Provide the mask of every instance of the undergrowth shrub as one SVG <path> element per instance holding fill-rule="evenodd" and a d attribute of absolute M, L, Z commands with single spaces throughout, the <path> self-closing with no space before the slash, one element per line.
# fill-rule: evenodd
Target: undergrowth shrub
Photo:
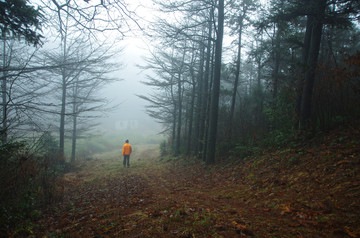
<path fill-rule="evenodd" d="M 360 86 L 359 82 L 360 68 L 360 52 L 358 51 L 352 55 L 342 54 L 338 55 L 340 60 L 336 63 L 331 61 L 332 57 L 326 61 L 320 63 L 318 71 L 318 77 L 315 81 L 313 99 L 313 109 L 314 113 L 313 117 L 314 123 L 318 129 L 325 131 L 340 125 L 344 125 L 353 120 L 359 118 L 360 114 Z"/>
<path fill-rule="evenodd" d="M 220 141 L 217 146 L 217 151 L 216 149 L 218 156 L 226 155 L 230 153 L 229 152 L 236 146 L 236 144 L 226 141 Z"/>
<path fill-rule="evenodd" d="M 230 151 L 231 155 L 236 157 L 239 158 L 243 159 L 249 156 L 251 156 L 255 154 L 259 151 L 259 148 L 255 146 L 247 145 L 237 145 Z"/>
<path fill-rule="evenodd" d="M 293 138 L 294 132 L 294 121 L 295 113 L 294 115 L 295 101 L 294 94 L 291 90 L 287 89 L 282 89 L 279 93 L 275 100 L 268 105 L 264 108 L 264 112 L 269 122 L 269 131 L 262 140 L 261 144 L 267 146 L 281 146 L 285 144 Z"/>
<path fill-rule="evenodd" d="M 261 145 L 267 147 L 280 147 L 291 142 L 294 137 L 294 132 L 290 130 L 286 131 L 280 130 L 273 130 L 275 131 L 270 131 L 263 139 L 261 142 Z"/>
<path fill-rule="evenodd" d="M 61 199 L 63 190 L 60 176 L 66 167 L 63 159 L 57 155 L 57 148 L 51 135 L 46 133 L 34 143 L 18 142 L 9 143 L 0 146 L 0 208 L 0 233 L 6 236 L 27 236 L 32 235 L 32 222 L 39 214 L 38 208 L 42 205 Z"/>
<path fill-rule="evenodd" d="M 169 154 L 170 153 L 170 149 L 167 142 L 165 140 L 161 142 L 160 145 L 160 156 L 163 157 Z"/>

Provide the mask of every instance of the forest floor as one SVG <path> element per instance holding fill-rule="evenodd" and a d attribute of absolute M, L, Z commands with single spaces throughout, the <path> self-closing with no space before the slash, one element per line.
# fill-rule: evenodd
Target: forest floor
<path fill-rule="evenodd" d="M 360 237 L 360 128 L 358 123 L 346 129 L 338 129 L 297 146 L 261 152 L 254 156 L 243 159 L 225 159 L 209 167 L 197 159 L 186 159 L 174 158 L 160 159 L 157 146 L 137 146 L 131 158 L 131 168 L 123 168 L 121 159 L 107 159 L 101 158 L 80 162 L 76 171 L 65 174 L 63 179 L 64 199 L 42 211 L 42 218 L 37 221 L 36 237 Z"/>

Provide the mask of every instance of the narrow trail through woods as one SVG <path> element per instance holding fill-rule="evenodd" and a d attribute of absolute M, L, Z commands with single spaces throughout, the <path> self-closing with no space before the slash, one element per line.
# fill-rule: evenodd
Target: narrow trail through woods
<path fill-rule="evenodd" d="M 325 160 L 318 169 L 311 164 L 313 160 L 309 155 L 316 155 L 320 161 L 323 152 L 309 148 L 301 154 L 302 165 L 291 162 L 300 153 L 291 151 L 277 152 L 271 155 L 266 155 L 253 161 L 238 160 L 225 162 L 211 166 L 206 166 L 197 159 L 159 159 L 158 145 L 141 147 L 131 156 L 131 168 L 123 168 L 121 158 L 95 159 L 79 163 L 75 171 L 65 174 L 63 181 L 64 199 L 49 207 L 38 222 L 37 235 L 51 237 L 359 237 L 359 166 L 340 159 Z M 344 178 L 344 172 L 348 173 L 346 182 Z M 348 153 L 359 153 L 358 149 Z"/>

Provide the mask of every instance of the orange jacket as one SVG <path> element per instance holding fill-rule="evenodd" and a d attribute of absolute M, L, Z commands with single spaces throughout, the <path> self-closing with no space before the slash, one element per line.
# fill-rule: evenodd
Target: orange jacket
<path fill-rule="evenodd" d="M 132 147 L 129 143 L 125 143 L 123 146 L 122 153 L 122 155 L 130 155 L 132 151 Z"/>

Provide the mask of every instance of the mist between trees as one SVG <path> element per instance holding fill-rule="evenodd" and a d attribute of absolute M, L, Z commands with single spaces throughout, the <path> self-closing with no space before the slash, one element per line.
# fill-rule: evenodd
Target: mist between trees
<path fill-rule="evenodd" d="M 157 19 L 151 27 L 151 40 L 157 43 L 143 68 L 152 70 L 156 73 L 144 83 L 157 90 L 153 95 L 140 95 L 151 104 L 147 108 L 150 115 L 164 125 L 164 130 L 169 136 L 169 142 L 163 144 L 164 151 L 176 154 L 195 155 L 210 164 L 231 152 L 237 156 L 253 152 L 258 146 L 267 145 L 280 146 L 301 135 L 312 134 L 352 120 L 359 115 L 359 10 L 360 4 L 354 1 L 332 1 L 322 0 L 261 2 L 257 1 L 199 1 L 157 1 L 165 17 Z"/>
<path fill-rule="evenodd" d="M 92 146 L 93 153 L 101 152 L 110 149 L 103 146 L 113 147 L 106 139 L 100 140 L 98 126 L 99 119 L 108 115 L 117 108 L 120 102 L 113 102 L 103 94 L 103 88 L 122 79 L 117 76 L 122 68 L 121 55 L 122 49 L 119 42 L 130 29 L 130 23 L 136 25 L 131 12 L 121 1 L 104 1 L 94 4 L 85 2 L 65 1 L 41 1 L 31 2 L 23 0 L 17 1 L 0 1 L 1 51 L 1 106 L 0 127 L 1 141 L 0 156 L 1 174 L 0 211 L 1 234 L 5 234 L 19 223 L 35 216 L 33 209 L 37 205 L 62 199 L 61 187 L 57 178 L 72 167 L 76 159 L 88 158 L 89 154 L 84 155 L 84 151 L 91 151 L 84 147 L 84 140 L 88 141 L 87 146 Z M 95 135 L 99 140 L 95 143 L 102 145 L 96 147 L 90 141 Z M 116 138 L 116 142 L 119 147 L 123 142 Z M 80 144 L 80 154 L 76 149 Z M 110 32 L 111 38 L 105 35 Z"/>
<path fill-rule="evenodd" d="M 149 73 L 144 83 L 155 90 L 151 95 L 137 95 L 147 102 L 146 112 L 163 126 L 163 132 L 168 138 L 161 145 L 162 154 L 187 155 L 198 157 L 211 164 L 226 154 L 241 157 L 254 152 L 258 146 L 280 146 L 296 137 L 312 134 L 358 118 L 360 112 L 359 75 L 360 56 L 359 51 L 359 17 L 360 3 L 356 1 L 307 0 L 303 1 L 273 1 L 269 4 L 247 0 L 235 0 L 155 1 L 149 4 L 154 12 L 151 16 L 139 15 L 124 1 L 43 1 L 33 2 L 8 0 L 0 2 L 1 46 L 1 182 L 1 208 L 8 226 L 15 223 L 22 216 L 9 218 L 14 209 L 27 209 L 35 198 L 47 202 L 61 197 L 56 186 L 56 176 L 62 173 L 76 161 L 78 139 L 82 140 L 81 158 L 87 157 L 84 146 L 97 131 L 98 119 L 112 112 L 117 106 L 101 94 L 103 87 L 121 79 L 110 76 L 121 68 L 120 45 L 122 38 L 137 31 L 141 32 L 150 51 L 139 64 L 139 69 Z M 23 207 L 9 206 L 24 198 Z M 93 143 L 103 148 L 106 144 L 103 140 Z"/>

